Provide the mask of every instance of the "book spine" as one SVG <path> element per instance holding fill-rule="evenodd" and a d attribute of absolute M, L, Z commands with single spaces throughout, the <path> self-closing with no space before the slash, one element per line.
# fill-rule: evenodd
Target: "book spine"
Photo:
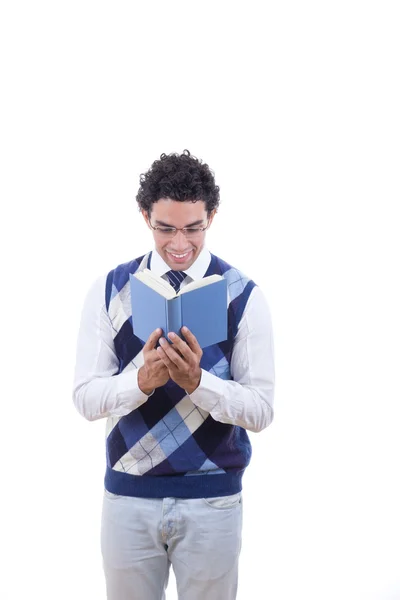
<path fill-rule="evenodd" d="M 166 336 L 168 332 L 173 332 L 181 336 L 180 330 L 182 326 L 182 315 L 181 302 L 181 298 L 179 295 L 175 298 L 166 301 L 167 319 L 167 325 L 168 329 L 165 333 Z"/>

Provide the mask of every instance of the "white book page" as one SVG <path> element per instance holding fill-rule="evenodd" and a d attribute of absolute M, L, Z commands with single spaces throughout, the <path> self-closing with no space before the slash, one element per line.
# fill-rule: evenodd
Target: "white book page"
<path fill-rule="evenodd" d="M 184 293 L 189 292 L 192 290 L 200 288 L 213 283 L 222 279 L 224 278 L 220 275 L 216 274 L 209 276 L 190 283 L 181 290 L 180 289 L 179 294 L 183 294 Z"/>
<path fill-rule="evenodd" d="M 161 295 L 168 299 L 176 297 L 175 291 L 171 285 L 167 282 L 158 276 L 154 274 L 147 268 L 143 270 L 135 273 L 136 277 Z"/>

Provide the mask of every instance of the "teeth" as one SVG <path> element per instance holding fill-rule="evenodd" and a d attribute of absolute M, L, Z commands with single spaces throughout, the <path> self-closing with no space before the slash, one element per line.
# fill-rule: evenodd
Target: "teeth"
<path fill-rule="evenodd" d="M 173 256 L 177 258 L 182 258 L 188 254 L 190 252 L 188 252 L 184 254 L 175 254 L 171 253 L 172 255 Z"/>

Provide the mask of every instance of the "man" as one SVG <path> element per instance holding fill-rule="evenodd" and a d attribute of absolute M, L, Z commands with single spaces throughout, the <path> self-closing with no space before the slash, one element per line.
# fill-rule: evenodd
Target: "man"
<path fill-rule="evenodd" d="M 107 417 L 106 448 L 107 462 L 102 522 L 102 552 L 108 600 L 163 600 L 171 564 L 174 570 L 180 600 L 231 600 L 236 598 L 242 523 L 242 475 L 251 458 L 251 446 L 246 430 L 257 432 L 268 426 L 273 418 L 274 370 L 272 330 L 268 307 L 261 291 L 252 280 L 207 250 L 205 243 L 206 231 L 211 225 L 219 205 L 219 189 L 208 166 L 186 151 L 182 154 L 162 155 L 141 178 L 137 201 L 145 222 L 153 234 L 155 247 L 151 252 L 115 269 L 94 284 L 85 301 L 78 340 L 74 401 L 79 412 L 89 420 Z M 192 333 L 183 327 L 184 340 L 168 332 L 154 331 L 145 343 L 135 336 L 131 322 L 129 274 L 146 267 L 167 280 L 177 289 L 192 281 L 216 273 L 227 279 L 228 340 L 202 349 Z"/>

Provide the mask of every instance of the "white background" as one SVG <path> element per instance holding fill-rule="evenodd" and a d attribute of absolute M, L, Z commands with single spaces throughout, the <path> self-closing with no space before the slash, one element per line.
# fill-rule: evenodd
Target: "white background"
<path fill-rule="evenodd" d="M 221 188 L 222 204 L 208 236 L 209 249 L 247 273 L 263 288 L 271 309 L 274 327 L 277 378 L 274 423 L 261 434 L 251 434 L 254 456 L 244 478 L 245 517 L 238 600 L 395 600 L 400 598 L 399 375 L 400 342 L 399 241 L 399 34 L 398 3 L 385 1 L 287 2 L 136 2 L 132 1 L 24 2 L 4 1 L 0 16 L 1 84 L 2 377 L 1 470 L 1 599 L 18 600 L 29 597 L 85 600 L 105 598 L 99 538 L 104 466 L 104 421 L 89 424 L 73 408 L 71 394 L 76 339 L 83 299 L 95 277 L 150 249 L 153 241 L 134 205 L 140 176 L 161 153 L 188 149 L 210 165 Z M 172 574 L 167 600 L 177 599 Z"/>

